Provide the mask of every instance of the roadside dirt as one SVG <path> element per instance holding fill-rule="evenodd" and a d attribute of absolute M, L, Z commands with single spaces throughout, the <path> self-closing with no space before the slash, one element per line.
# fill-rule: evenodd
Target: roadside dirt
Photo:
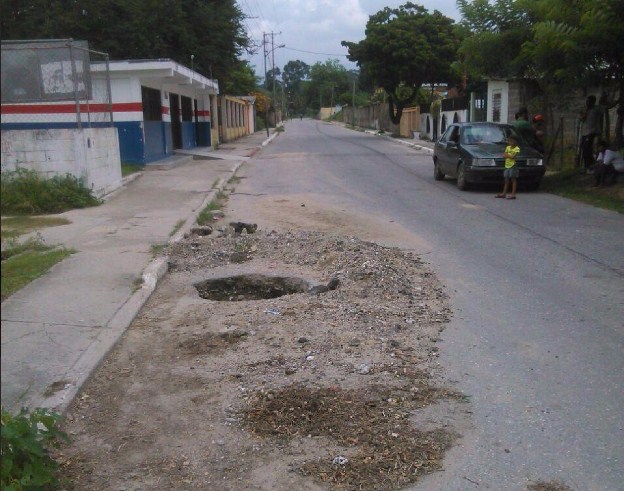
<path fill-rule="evenodd" d="M 167 250 L 170 270 L 121 341 L 81 392 L 68 412 L 65 427 L 73 442 L 58 455 L 68 490 L 254 490 L 403 489 L 427 474 L 441 469 L 445 451 L 455 443 L 469 423 L 469 403 L 443 379 L 437 361 L 439 336 L 451 316 L 443 287 L 417 253 L 369 241 L 383 236 L 385 243 L 409 244 L 425 248 L 392 224 L 372 221 L 328 206 L 313 196 L 256 199 L 252 217 L 244 203 L 235 202 L 210 236 L 190 236 Z M 238 234 L 225 225 L 230 219 L 258 222 L 257 232 Z M 298 285 L 293 294 L 283 285 Z M 251 292 L 262 298 L 250 299 Z"/>

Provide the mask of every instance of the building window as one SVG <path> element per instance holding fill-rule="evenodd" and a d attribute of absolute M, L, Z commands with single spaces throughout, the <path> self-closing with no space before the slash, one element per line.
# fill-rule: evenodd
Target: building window
<path fill-rule="evenodd" d="M 162 121 L 161 94 L 160 90 L 147 87 L 141 86 L 142 97 L 143 117 L 144 121 Z"/>
<path fill-rule="evenodd" d="M 502 95 L 500 91 L 493 93 L 492 106 L 492 122 L 500 122 L 501 120 Z"/>

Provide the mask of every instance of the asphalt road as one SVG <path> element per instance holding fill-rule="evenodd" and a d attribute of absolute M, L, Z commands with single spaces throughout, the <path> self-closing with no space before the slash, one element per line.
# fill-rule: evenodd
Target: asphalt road
<path fill-rule="evenodd" d="M 528 482 L 558 480 L 579 491 L 615 491 L 624 489 L 624 216 L 540 192 L 521 193 L 516 201 L 492 199 L 498 188 L 459 192 L 452 181 L 434 182 L 431 154 L 338 126 L 310 120 L 293 120 L 286 124 L 286 131 L 250 163 L 244 189 L 251 195 L 315 193 L 331 204 L 370 215 L 382 214 L 419 236 L 418 251 L 445 284 L 454 316 L 442 337 L 440 361 L 446 373 L 471 400 L 474 426 L 445 458 L 445 470 L 422 481 L 413 490 L 526 490 Z"/>

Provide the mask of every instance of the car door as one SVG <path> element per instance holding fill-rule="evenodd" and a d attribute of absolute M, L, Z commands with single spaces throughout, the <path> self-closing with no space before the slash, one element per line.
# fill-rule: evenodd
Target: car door
<path fill-rule="evenodd" d="M 458 125 L 451 125 L 445 133 L 447 137 L 444 143 L 444 161 L 441 167 L 442 171 L 445 174 L 451 176 L 456 176 L 457 164 L 459 157 L 459 150 L 460 128 Z"/>

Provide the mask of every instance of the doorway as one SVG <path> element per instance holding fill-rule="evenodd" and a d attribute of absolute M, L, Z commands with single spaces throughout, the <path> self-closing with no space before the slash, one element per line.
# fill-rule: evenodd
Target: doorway
<path fill-rule="evenodd" d="M 181 122 L 180 117 L 180 102 L 178 94 L 170 93 L 170 106 L 171 122 L 172 134 L 173 148 L 178 149 L 182 148 Z"/>

